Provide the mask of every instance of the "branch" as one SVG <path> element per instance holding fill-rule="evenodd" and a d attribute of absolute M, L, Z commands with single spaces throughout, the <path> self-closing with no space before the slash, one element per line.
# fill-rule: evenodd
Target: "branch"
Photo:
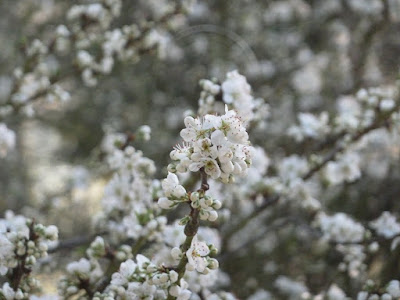
<path fill-rule="evenodd" d="M 184 275 L 186 270 L 186 265 L 188 261 L 186 254 L 191 245 L 192 241 L 194 237 L 197 233 L 199 226 L 199 215 L 200 211 L 199 209 L 195 209 L 191 207 L 190 218 L 189 222 L 185 225 L 184 231 L 186 238 L 184 242 L 180 247 L 183 255 L 175 271 L 178 273 L 178 283 Z M 204 168 L 200 169 L 201 182 L 201 186 L 198 192 L 205 193 L 209 189 L 209 185 L 207 179 L 207 175 L 204 170 Z M 177 298 L 169 294 L 167 300 L 173 300 Z"/>
<path fill-rule="evenodd" d="M 14 291 L 17 291 L 24 276 L 25 275 L 29 275 L 32 270 L 26 267 L 25 265 L 27 256 L 28 256 L 28 252 L 26 249 L 25 253 L 21 256 L 16 255 L 18 259 L 18 264 L 13 270 L 10 276 L 11 287 L 12 287 Z M 38 236 L 36 235 L 34 231 L 34 227 L 35 221 L 33 220 L 30 225 L 29 228 L 29 238 L 25 240 L 25 248 L 28 249 L 28 242 L 37 240 Z"/>

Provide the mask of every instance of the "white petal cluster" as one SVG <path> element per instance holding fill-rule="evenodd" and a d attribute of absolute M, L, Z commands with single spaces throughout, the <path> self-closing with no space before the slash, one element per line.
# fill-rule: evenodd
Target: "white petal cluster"
<path fill-rule="evenodd" d="M 97 216 L 96 223 L 96 227 L 101 231 L 106 231 L 111 233 L 112 241 L 117 243 L 131 237 L 135 239 L 144 236 L 150 239 L 156 239 L 159 233 L 165 225 L 167 221 L 165 217 L 157 215 L 158 205 L 153 200 L 153 194 L 159 193 L 160 187 L 160 183 L 156 180 L 150 179 L 156 170 L 153 161 L 143 156 L 142 152 L 128 145 L 123 151 L 121 147 L 128 138 L 121 134 L 109 134 L 103 141 L 103 148 L 107 154 L 106 159 L 112 169 L 114 169 L 114 174 L 106 186 L 102 201 L 103 209 L 102 213 Z"/>
<path fill-rule="evenodd" d="M 102 267 L 102 263 L 109 255 L 113 255 L 115 263 L 131 259 L 133 256 L 131 247 L 127 245 L 122 245 L 114 251 L 109 252 L 109 245 L 106 244 L 103 238 L 98 236 L 90 245 L 86 252 L 88 258 L 82 258 L 78 261 L 69 263 L 66 268 L 66 275 L 62 277 L 58 285 L 59 294 L 67 298 L 76 296 L 83 287 L 87 289 L 92 289 L 99 284 L 106 274 Z"/>
<path fill-rule="evenodd" d="M 106 254 L 105 242 L 103 238 L 99 236 L 98 235 L 92 243 L 91 243 L 89 247 L 86 251 L 86 253 L 88 257 L 98 259 L 102 257 Z"/>
<path fill-rule="evenodd" d="M 32 270 L 38 259 L 46 257 L 49 245 L 58 238 L 58 229 L 53 225 L 46 227 L 22 216 L 16 215 L 10 211 L 6 211 L 4 219 L 0 219 L 0 275 L 4 276 L 9 273 L 20 264 L 24 264 L 26 270 Z M 6 299 L 27 299 L 30 291 L 37 288 L 39 283 L 36 279 L 30 276 L 24 276 L 19 287 L 15 292 L 6 282 L 0 290 L 0 296 L 4 295 Z"/>
<path fill-rule="evenodd" d="M 38 40 L 34 40 L 31 45 L 27 50 L 27 54 L 28 58 L 36 62 L 31 68 L 24 72 L 22 68 L 16 68 L 14 71 L 15 89 L 10 97 L 10 102 L 11 111 L 21 111 L 30 118 L 34 113 L 32 102 L 34 100 L 44 98 L 50 103 L 55 101 L 64 102 L 70 100 L 70 93 L 64 89 L 61 84 L 55 83 L 52 82 L 52 78 L 57 73 L 59 66 L 58 62 L 54 58 L 50 58 L 45 45 Z"/>
<path fill-rule="evenodd" d="M 29 293 L 25 292 L 25 294 L 19 287 L 16 291 L 10 286 L 11 285 L 7 282 L 6 281 L 0 289 L 0 293 L 1 299 L 9 300 L 20 299 L 29 299 Z"/>
<path fill-rule="evenodd" d="M 365 247 L 362 245 L 355 244 L 353 245 L 348 245 L 340 244 L 336 246 L 336 250 L 343 255 L 343 261 L 339 264 L 338 269 L 343 272 L 347 271 L 348 276 L 351 278 L 358 278 L 362 275 L 364 275 L 367 267 L 364 262 L 366 258 Z"/>
<path fill-rule="evenodd" d="M 216 101 L 218 96 L 221 92 L 221 86 L 216 82 L 207 79 L 203 79 L 198 83 L 202 89 L 198 103 L 199 103 L 198 115 L 202 116 L 214 111 L 223 111 L 223 103 Z"/>
<path fill-rule="evenodd" d="M 359 128 L 369 126 L 377 116 L 378 113 L 381 114 L 389 113 L 395 109 L 397 105 L 395 100 L 397 96 L 397 92 L 395 89 L 387 88 L 369 88 L 368 90 L 362 89 L 357 92 L 356 97 L 346 96 L 339 98 L 337 103 L 338 109 L 338 114 L 334 121 L 336 127 L 336 131 L 345 130 L 350 132 L 358 130 Z"/>
<path fill-rule="evenodd" d="M 324 174 L 323 174 L 325 178 L 330 184 L 335 185 L 345 182 L 352 182 L 356 180 L 361 177 L 361 169 L 360 171 L 361 159 L 357 153 L 349 151 L 341 155 L 340 155 L 336 161 L 330 161 L 324 169 Z"/>
<path fill-rule="evenodd" d="M 317 226 L 321 229 L 324 239 L 340 243 L 351 242 L 359 242 L 364 239 L 365 229 L 360 223 L 356 222 L 344 213 L 337 213 L 331 216 L 326 215 L 326 214 L 322 212 L 317 215 L 316 222 Z"/>
<path fill-rule="evenodd" d="M 400 297 L 400 282 L 397 280 L 394 280 L 390 281 L 386 288 L 386 291 L 395 299 Z"/>
<path fill-rule="evenodd" d="M 74 294 L 77 292 L 76 290 L 79 285 L 79 280 L 83 281 L 87 280 L 91 283 L 94 283 L 100 279 L 103 275 L 103 273 L 98 262 L 96 260 L 92 259 L 81 258 L 79 261 L 72 262 L 67 265 L 66 269 L 71 278 L 74 278 L 78 280 L 74 286 L 70 281 L 69 286 L 66 294 Z M 62 286 L 63 282 L 59 285 Z"/>
<path fill-rule="evenodd" d="M 0 158 L 6 156 L 8 152 L 14 148 L 15 147 L 16 139 L 16 134 L 3 123 L 0 123 Z"/>
<path fill-rule="evenodd" d="M 163 267 L 159 268 L 155 265 L 146 257 L 142 255 L 136 255 L 136 261 L 130 259 L 122 263 L 118 272 L 112 275 L 111 283 L 102 294 L 97 293 L 93 299 L 108 299 L 104 297 L 110 297 L 110 299 L 166 299 L 169 291 L 170 294 L 179 295 L 182 299 L 186 299 L 188 292 L 190 297 L 190 292 L 186 290 L 187 284 L 183 279 L 177 285 L 178 277 L 178 273 L 173 270 L 165 270 Z"/>
<path fill-rule="evenodd" d="M 389 238 L 393 238 L 395 236 L 400 234 L 400 225 L 397 221 L 395 216 L 390 213 L 391 212 L 386 211 L 381 214 L 380 217 L 370 223 L 371 228 L 373 228 L 377 233 L 377 234 L 389 239 Z"/>
<path fill-rule="evenodd" d="M 242 118 L 244 122 L 248 122 L 254 118 L 254 114 L 253 112 L 255 105 L 253 96 L 251 94 L 251 88 L 244 76 L 239 74 L 237 70 L 227 73 L 226 80 L 222 83 L 221 87 L 223 92 L 223 101 L 227 104 L 233 104 L 234 110 L 238 111 L 238 115 Z"/>
<path fill-rule="evenodd" d="M 252 121 L 264 121 L 269 115 L 269 108 L 263 99 L 254 98 L 251 93 L 251 87 L 247 82 L 246 77 L 242 75 L 236 70 L 226 73 L 226 78 L 220 86 L 214 79 L 213 81 L 204 79 L 199 82 L 202 89 L 199 101 L 199 115 L 204 116 L 204 115 L 223 111 L 225 104 L 236 111 L 238 116 L 240 117 L 245 125 Z"/>
<path fill-rule="evenodd" d="M 9 267 L 15 267 L 17 262 L 15 259 L 14 249 L 15 247 L 13 243 L 9 240 L 3 232 L 1 232 L 0 239 L 0 275 L 4 275 L 6 274 Z"/>
<path fill-rule="evenodd" d="M 307 96 L 311 96 L 317 94 L 321 91 L 323 83 L 321 77 L 321 68 L 317 62 L 312 61 L 294 73 L 292 77 L 292 84 L 295 89 L 300 95 Z"/>
<path fill-rule="evenodd" d="M 37 73 L 31 72 L 32 73 L 21 74 L 19 80 L 20 82 L 18 90 L 12 95 L 11 100 L 13 103 L 18 105 L 25 104 L 31 99 L 37 95 L 47 90 L 50 86 L 50 82 L 49 78 L 45 75 L 38 71 Z"/>
<path fill-rule="evenodd" d="M 151 138 L 151 127 L 147 125 L 143 125 L 139 127 L 137 131 L 137 135 L 139 139 L 145 141 L 149 141 Z"/>
<path fill-rule="evenodd" d="M 248 135 L 241 119 L 236 115 L 235 111 L 231 110 L 221 116 L 207 115 L 203 119 L 190 117 L 185 117 L 185 124 L 186 128 L 181 131 L 181 136 L 186 142 L 183 147 L 178 147 L 171 152 L 170 156 L 174 161 L 169 167 L 170 171 L 184 172 L 189 171 L 196 172 L 203 168 L 207 175 L 214 179 L 218 179 L 224 182 L 230 182 L 234 180 L 234 175 L 240 176 L 246 174 L 247 170 L 251 163 L 251 154 Z"/>
<path fill-rule="evenodd" d="M 161 19 L 159 24 L 150 21 L 137 24 L 124 25 L 120 28 L 110 29 L 112 21 L 120 15 L 122 4 L 122 0 L 102 0 L 97 3 L 82 4 L 72 6 L 67 14 L 67 18 L 70 23 L 70 29 L 62 27 L 57 29 L 57 35 L 56 46 L 60 45 L 61 52 L 68 52 L 68 49 L 72 43 L 76 51 L 75 57 L 76 64 L 80 69 L 83 82 L 90 87 L 97 85 L 99 76 L 110 74 L 114 67 L 116 61 L 131 62 L 136 63 L 144 53 L 156 50 L 158 57 L 162 59 L 173 56 L 171 49 L 173 45 L 171 35 L 163 25 L 174 18 L 178 14 L 178 10 L 174 10 L 178 4 L 172 2 L 169 6 L 170 9 L 161 13 L 157 18 Z M 93 53 L 93 44 L 100 45 L 100 52 Z M 176 55 L 180 56 L 178 50 Z"/>
<path fill-rule="evenodd" d="M 310 113 L 299 113 L 298 115 L 299 125 L 294 125 L 288 129 L 288 134 L 293 137 L 296 141 L 300 142 L 304 140 L 305 138 L 309 138 L 316 139 L 324 137 L 330 130 L 328 123 L 329 121 L 329 117 L 327 112 L 322 112 L 318 117 Z"/>
<path fill-rule="evenodd" d="M 279 163 L 278 167 L 279 175 L 284 182 L 289 183 L 294 180 L 297 180 L 307 172 L 309 168 L 308 163 L 305 159 L 297 155 L 293 155 L 286 157 Z"/>

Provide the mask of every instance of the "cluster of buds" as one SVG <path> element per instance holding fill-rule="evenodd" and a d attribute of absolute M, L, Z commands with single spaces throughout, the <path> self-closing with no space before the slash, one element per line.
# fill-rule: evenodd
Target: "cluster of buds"
<path fill-rule="evenodd" d="M 6 282 L 0 290 L 0 299 L 3 299 L 2 296 L 6 299 L 28 299 L 30 293 L 39 288 L 39 281 L 30 276 L 31 271 L 38 259 L 46 257 L 49 244 L 53 241 L 57 240 L 58 236 L 58 231 L 57 227 L 53 225 L 46 227 L 22 216 L 15 216 L 12 212 L 8 211 L 4 219 L 0 219 L 0 246 L 1 250 L 0 257 L 0 275 L 6 275 L 10 278 L 16 278 L 13 283 L 18 282 L 17 285 L 11 286 Z"/>
<path fill-rule="evenodd" d="M 222 205 L 222 203 L 218 200 L 214 199 L 210 196 L 209 195 L 205 195 L 201 191 L 199 192 L 195 192 L 191 193 L 190 198 L 191 202 L 191 206 L 196 209 L 199 209 L 200 211 L 199 215 L 201 220 L 208 220 L 212 222 L 216 221 L 218 217 L 218 214 L 216 210 L 220 209 Z"/>

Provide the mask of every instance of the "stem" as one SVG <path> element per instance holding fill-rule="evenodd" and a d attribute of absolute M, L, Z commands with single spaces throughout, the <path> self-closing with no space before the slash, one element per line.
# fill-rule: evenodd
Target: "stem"
<path fill-rule="evenodd" d="M 30 269 L 25 266 L 27 255 L 28 257 L 28 253 L 27 250 L 25 254 L 21 256 L 17 256 L 19 261 L 17 267 L 13 269 L 10 280 L 11 282 L 11 286 L 15 292 L 16 291 L 17 291 L 24 276 L 24 275 L 28 275 L 31 271 L 31 269 Z M 25 240 L 25 245 L 26 249 L 28 249 L 27 245 L 29 241 L 34 241 L 39 237 L 35 234 L 34 230 L 34 226 L 35 222 L 33 219 L 29 227 L 29 238 Z"/>
<path fill-rule="evenodd" d="M 190 217 L 190 221 L 185 225 L 184 231 L 186 238 L 184 242 L 181 246 L 181 250 L 183 255 L 175 271 L 178 273 L 178 283 L 185 274 L 186 269 L 186 265 L 188 261 L 186 254 L 191 245 L 192 241 L 194 237 L 197 233 L 199 226 L 199 215 L 200 211 L 199 209 L 195 209 L 191 207 Z M 205 193 L 209 189 L 209 185 L 207 179 L 207 175 L 204 170 L 204 168 L 200 169 L 201 182 L 201 186 L 198 191 L 201 193 Z M 173 300 L 177 298 L 169 294 L 167 300 Z"/>

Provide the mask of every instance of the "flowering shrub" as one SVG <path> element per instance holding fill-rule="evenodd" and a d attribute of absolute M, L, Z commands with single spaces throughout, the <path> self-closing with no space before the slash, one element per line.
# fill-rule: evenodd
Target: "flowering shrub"
<path fill-rule="evenodd" d="M 398 194 L 400 139 L 400 87 L 393 67 L 398 59 L 389 49 L 399 50 L 397 31 L 400 13 L 398 1 L 323 0 L 319 1 L 292 0 L 239 2 L 149 1 L 96 0 L 80 2 L 27 0 L 14 4 L 4 2 L 0 15 L 27 35 L 19 43 L 4 42 L 15 38 L 0 31 L 0 45 L 6 56 L 0 63 L 5 71 L 0 77 L 0 254 L 0 299 L 163 299 L 194 300 L 337 299 L 381 300 L 400 299 L 399 255 L 400 233 Z M 380 58 L 386 54 L 393 62 Z"/>

